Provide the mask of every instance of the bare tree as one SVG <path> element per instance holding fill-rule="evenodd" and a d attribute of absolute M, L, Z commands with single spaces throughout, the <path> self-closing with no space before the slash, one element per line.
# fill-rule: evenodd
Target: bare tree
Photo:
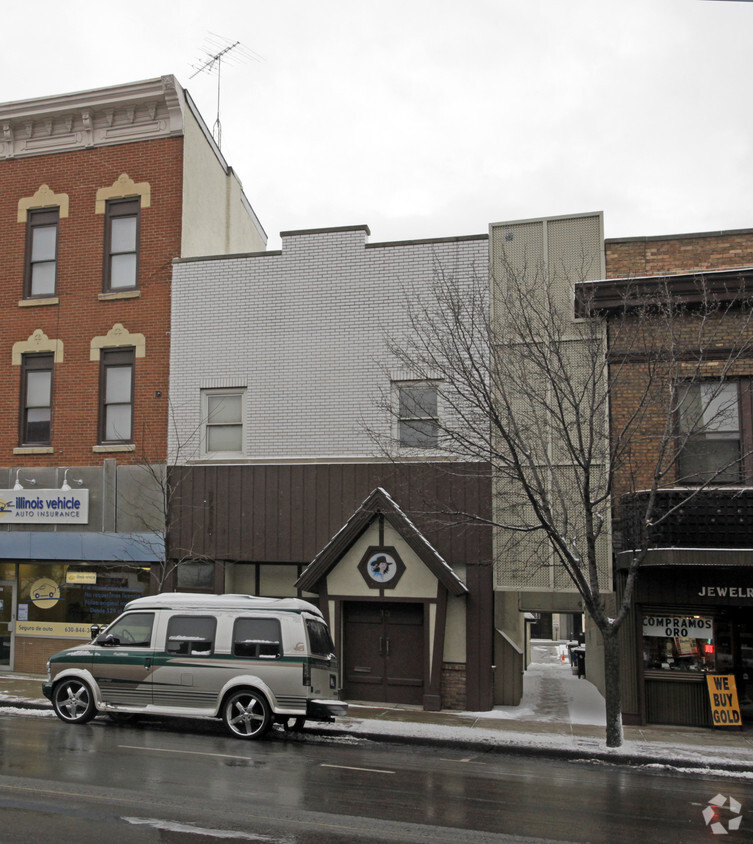
<path fill-rule="evenodd" d="M 715 292 L 701 275 L 681 293 L 668 281 L 643 285 L 623 284 L 608 308 L 598 296 L 599 285 L 578 282 L 594 275 L 585 265 L 564 283 L 553 283 L 544 266 L 513 264 L 504 260 L 499 278 L 458 279 L 438 266 L 429 293 L 407 292 L 408 328 L 403 336 L 391 338 L 390 349 L 402 371 L 436 385 L 439 394 L 438 441 L 443 454 L 463 460 L 488 461 L 492 471 L 496 566 L 532 584 L 546 572 L 555 588 L 574 587 L 603 640 L 608 747 L 622 745 L 622 722 L 618 633 L 630 610 L 638 574 L 657 529 L 679 509 L 710 486 L 735 475 L 745 455 L 730 452 L 723 462 L 703 461 L 699 451 L 705 434 L 720 430 L 732 407 L 727 387 L 751 352 L 752 326 L 745 290 L 732 286 Z M 619 603 L 615 603 L 612 578 L 612 517 L 625 518 L 619 503 L 626 494 L 631 500 L 632 546 Z M 660 508 L 658 491 L 683 484 L 669 508 Z M 456 513 L 456 517 L 479 520 L 478 513 Z"/>
<path fill-rule="evenodd" d="M 120 472 L 128 475 L 119 481 L 119 510 L 122 518 L 136 528 L 135 544 L 144 552 L 144 556 L 153 560 L 150 570 L 152 591 L 159 592 L 175 588 L 179 571 L 189 564 L 212 562 L 209 558 L 198 550 L 203 529 L 203 517 L 207 506 L 203 500 L 191 505 L 182 498 L 182 482 L 185 475 L 183 464 L 196 453 L 200 426 L 183 443 L 177 439 L 166 460 L 154 455 L 144 447 L 136 463 L 120 467 Z M 172 425 L 175 421 L 174 408 L 170 405 L 169 418 Z M 141 441 L 147 444 L 150 440 L 145 431 Z"/>

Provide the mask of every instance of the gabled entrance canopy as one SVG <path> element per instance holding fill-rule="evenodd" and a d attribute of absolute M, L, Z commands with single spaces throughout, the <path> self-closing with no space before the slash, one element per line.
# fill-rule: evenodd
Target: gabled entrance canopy
<path fill-rule="evenodd" d="M 322 581 L 375 520 L 381 516 L 388 522 L 452 596 L 460 596 L 467 594 L 469 590 L 460 578 L 405 514 L 391 496 L 379 486 L 370 494 L 342 528 L 328 543 L 307 567 L 298 579 L 296 585 L 300 590 L 318 593 Z"/>

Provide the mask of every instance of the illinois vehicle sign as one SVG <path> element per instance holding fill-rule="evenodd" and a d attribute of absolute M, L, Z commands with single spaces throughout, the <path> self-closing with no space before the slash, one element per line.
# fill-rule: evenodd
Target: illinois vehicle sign
<path fill-rule="evenodd" d="M 70 524 L 75 523 L 84 524 L 88 523 L 88 489 L 74 490 L 48 489 L 33 490 L 24 489 L 20 490 L 0 490 L 0 524 L 16 523 L 37 524 L 64 523 Z"/>

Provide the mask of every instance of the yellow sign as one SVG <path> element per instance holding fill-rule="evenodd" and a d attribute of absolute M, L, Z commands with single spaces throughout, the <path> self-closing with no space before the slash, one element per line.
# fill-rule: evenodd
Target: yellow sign
<path fill-rule="evenodd" d="M 707 675 L 706 677 L 710 702 L 712 711 L 712 718 L 715 726 L 742 726 L 735 679 L 734 675 Z"/>
<path fill-rule="evenodd" d="M 77 584 L 96 584 L 97 580 L 97 572 L 74 572 L 68 571 L 66 575 L 66 583 Z"/>
<path fill-rule="evenodd" d="M 33 604 L 42 609 L 49 609 L 55 606 L 61 597 L 59 587 L 57 583 L 49 578 L 44 577 L 36 580 L 30 587 L 30 597 Z"/>
<path fill-rule="evenodd" d="M 43 622 L 15 621 L 15 632 L 17 636 L 38 636 L 62 638 L 73 638 L 91 640 L 90 624 L 86 624 L 59 622 Z"/>

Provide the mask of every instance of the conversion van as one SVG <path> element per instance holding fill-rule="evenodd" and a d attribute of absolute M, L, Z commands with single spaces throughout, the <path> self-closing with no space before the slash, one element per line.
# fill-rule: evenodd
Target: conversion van
<path fill-rule="evenodd" d="M 92 628 L 93 641 L 53 654 L 48 663 L 48 679 L 42 688 L 60 719 L 71 724 L 84 724 L 102 712 L 119 721 L 140 714 L 189 717 L 206 716 L 220 718 L 231 736 L 252 740 L 263 736 L 275 721 L 300 730 L 306 720 L 328 721 L 347 712 L 347 704 L 338 701 L 338 667 L 329 630 L 318 608 L 301 599 L 271 599 L 242 595 L 203 595 L 188 593 L 165 593 L 133 600 L 125 606 L 123 614 L 102 630 Z"/>

